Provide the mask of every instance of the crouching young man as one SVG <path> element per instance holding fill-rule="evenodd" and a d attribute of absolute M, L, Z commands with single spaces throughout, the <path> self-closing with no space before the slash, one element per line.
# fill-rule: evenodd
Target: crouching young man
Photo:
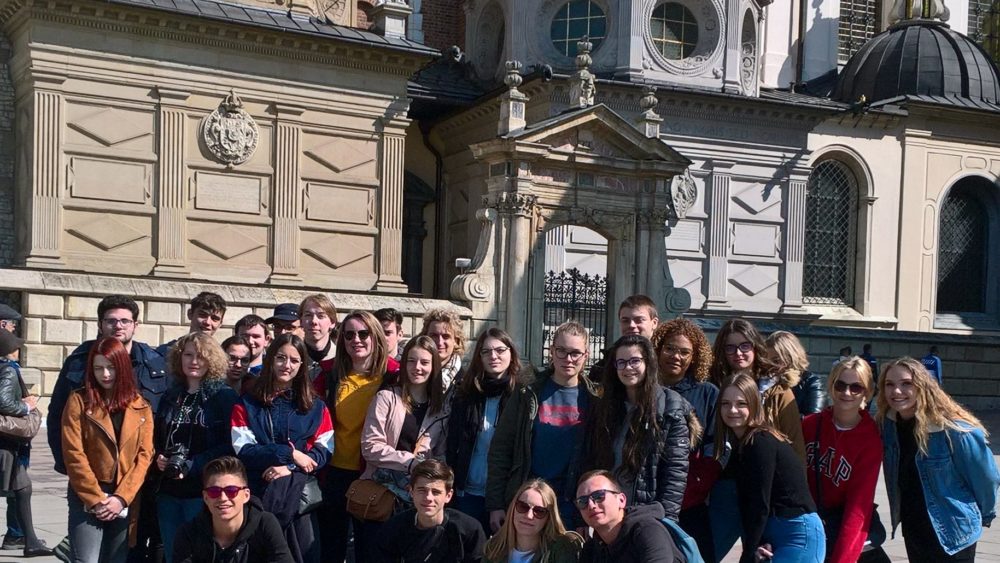
<path fill-rule="evenodd" d="M 193 520 L 186 523 L 181 527 L 176 537 L 174 547 L 174 563 L 294 563 L 284 536 L 276 517 L 264 511 L 259 500 L 251 496 L 248 486 L 245 468 L 240 460 L 230 455 L 210 461 L 203 470 L 203 499 L 207 508 Z"/>
<path fill-rule="evenodd" d="M 686 563 L 683 556 L 676 547 L 667 529 L 660 521 L 665 515 L 662 505 L 656 503 L 626 507 L 626 496 L 621 486 L 609 471 L 598 470 L 585 473 L 579 481 L 575 503 L 587 525 L 594 529 L 594 536 L 585 543 L 580 559 L 580 563 Z"/>
<path fill-rule="evenodd" d="M 430 459 L 416 464 L 411 471 L 410 491 L 415 508 L 398 514 L 386 522 L 378 534 L 383 540 L 378 549 L 377 562 L 396 563 L 478 563 L 482 561 L 485 536 L 478 521 L 456 510 L 445 507 L 453 495 L 454 474 L 451 468 L 441 461 Z"/>

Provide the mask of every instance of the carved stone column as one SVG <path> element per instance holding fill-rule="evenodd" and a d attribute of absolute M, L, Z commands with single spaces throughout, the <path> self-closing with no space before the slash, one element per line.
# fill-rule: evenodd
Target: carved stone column
<path fill-rule="evenodd" d="M 379 205 L 379 235 L 378 243 L 379 253 L 377 290 L 403 293 L 408 290 L 401 277 L 402 260 L 401 255 L 402 241 L 403 189 L 405 142 L 405 137 L 402 132 L 388 131 L 383 135 L 382 154 L 381 183 Z"/>
<path fill-rule="evenodd" d="M 784 297 L 781 312 L 793 311 L 802 308 L 802 293 L 806 208 L 807 177 L 794 177 L 788 179 L 785 200 L 785 238 L 784 283 Z"/>
<path fill-rule="evenodd" d="M 157 87 L 156 91 L 160 101 L 158 108 L 159 130 L 158 194 L 157 207 L 157 229 L 156 264 L 153 270 L 154 275 L 187 277 L 191 275 L 186 260 L 187 233 L 186 228 L 186 172 L 185 167 L 187 115 L 185 109 L 185 103 L 190 96 L 190 92 Z"/>
<path fill-rule="evenodd" d="M 503 272 L 504 280 L 501 285 L 505 290 L 503 307 L 506 311 L 505 319 L 501 319 L 501 326 L 505 327 L 520 350 L 528 350 L 532 347 L 527 341 L 527 337 L 530 332 L 528 311 L 529 307 L 530 290 L 528 268 L 532 250 L 532 225 L 536 202 L 536 196 L 502 191 L 497 197 L 496 206 L 502 219 L 505 219 L 509 226 L 509 242 L 505 265 Z"/>
<path fill-rule="evenodd" d="M 273 213 L 273 232 L 272 249 L 273 257 L 272 272 L 268 282 L 273 283 L 283 283 L 302 284 L 303 280 L 299 274 L 299 259 L 301 250 L 300 235 L 300 220 L 302 212 L 302 188 L 300 180 L 301 130 L 298 119 L 304 112 L 303 108 L 275 103 L 272 109 L 276 116 L 274 174 L 275 179 Z"/>
<path fill-rule="evenodd" d="M 640 275 L 637 280 L 636 292 L 650 296 L 657 304 L 661 312 L 661 318 L 667 319 L 676 317 L 689 309 L 691 304 L 691 294 L 685 289 L 675 287 L 669 269 L 665 247 L 666 222 L 669 217 L 669 210 L 664 207 L 641 212 L 638 216 L 637 259 L 636 261 Z"/>
<path fill-rule="evenodd" d="M 727 298 L 728 276 L 728 251 L 730 244 L 730 223 L 729 219 L 730 185 L 731 178 L 729 174 L 713 171 L 711 176 L 710 203 L 711 209 L 710 218 L 709 255 L 709 288 L 706 304 L 713 308 L 728 308 Z"/>
<path fill-rule="evenodd" d="M 64 110 L 62 93 L 41 88 L 60 88 L 65 77 L 50 75 L 40 75 L 36 73 L 31 76 L 27 87 L 32 88 L 27 109 L 18 112 L 18 142 L 22 144 L 20 150 L 26 154 L 19 161 L 23 163 L 18 173 L 18 192 L 31 195 L 24 202 L 18 227 L 22 233 L 24 262 L 26 266 L 34 266 L 47 268 L 65 267 L 61 257 L 61 195 L 65 185 L 65 171 L 62 156 Z"/>

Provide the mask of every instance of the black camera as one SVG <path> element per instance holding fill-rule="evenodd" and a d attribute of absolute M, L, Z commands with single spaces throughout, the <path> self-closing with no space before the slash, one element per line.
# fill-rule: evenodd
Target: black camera
<path fill-rule="evenodd" d="M 166 466 L 163 471 L 165 478 L 175 479 L 179 478 L 186 470 L 185 465 L 188 459 L 189 451 L 187 447 L 183 444 L 173 444 L 163 453 L 167 460 Z"/>

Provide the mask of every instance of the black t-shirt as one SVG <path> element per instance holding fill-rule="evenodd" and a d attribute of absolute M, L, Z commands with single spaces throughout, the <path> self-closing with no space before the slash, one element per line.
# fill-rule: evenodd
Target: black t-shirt
<path fill-rule="evenodd" d="M 395 563 L 478 563 L 482 561 L 485 538 L 482 528 L 476 520 L 456 510 L 445 508 L 445 521 L 439 526 L 428 529 L 420 529 L 415 525 L 416 511 L 412 509 L 398 514 L 383 524 L 380 536 L 392 540 L 380 542 L 377 551 L 376 562 Z"/>
<path fill-rule="evenodd" d="M 419 435 L 419 431 L 428 410 L 429 402 L 415 403 L 411 406 L 411 411 L 405 415 L 399 438 L 396 448 L 399 451 L 413 452 Z"/>
<path fill-rule="evenodd" d="M 919 447 L 914 433 L 915 417 L 908 420 L 897 417 L 896 429 L 900 450 L 898 481 L 900 490 L 906 493 L 901 495 L 900 510 L 901 519 L 908 523 L 929 520 L 922 483 L 916 465 L 916 457 L 919 451 Z"/>

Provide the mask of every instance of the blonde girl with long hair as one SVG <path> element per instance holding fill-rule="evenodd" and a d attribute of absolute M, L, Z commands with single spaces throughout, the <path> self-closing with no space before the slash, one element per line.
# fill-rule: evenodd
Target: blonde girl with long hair
<path fill-rule="evenodd" d="M 820 374 L 809 371 L 809 362 L 807 353 L 798 338 L 789 331 L 775 331 L 768 336 L 765 342 L 769 356 L 778 367 L 778 372 L 784 374 L 783 379 L 798 382 L 791 387 L 800 415 L 805 416 L 823 411 L 827 397 L 826 388 L 826 378 Z"/>
<path fill-rule="evenodd" d="M 879 385 L 877 421 L 881 428 L 884 451 L 884 474 L 888 493 L 893 534 L 900 523 L 909 560 L 915 563 L 971 562 L 975 560 L 976 544 L 983 530 L 994 519 L 1000 475 L 987 441 L 988 433 L 978 418 L 948 396 L 917 359 L 904 357 L 887 362 L 883 367 Z"/>
<path fill-rule="evenodd" d="M 566 530 L 559 513 L 556 495 L 552 488 L 542 479 L 532 479 L 521 486 L 507 509 L 504 523 L 487 543 L 484 552 L 484 563 L 577 563 L 584 539 L 575 532 Z"/>

